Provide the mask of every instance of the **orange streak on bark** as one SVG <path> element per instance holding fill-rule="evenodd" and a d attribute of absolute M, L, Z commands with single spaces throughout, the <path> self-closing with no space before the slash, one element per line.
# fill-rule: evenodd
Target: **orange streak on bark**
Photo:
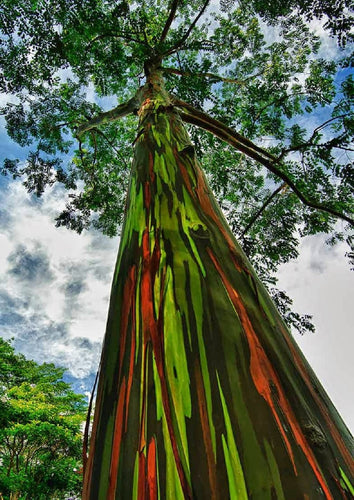
<path fill-rule="evenodd" d="M 229 248 L 234 265 L 239 272 L 244 271 L 248 274 L 249 272 L 247 268 L 243 267 L 235 252 L 235 244 L 230 234 L 229 233 L 220 221 L 220 215 L 215 212 L 215 210 L 210 201 L 210 191 L 206 184 L 205 179 L 200 168 L 197 163 L 194 166 L 194 172 L 196 176 L 196 188 L 192 189 L 190 180 L 190 176 L 183 164 L 178 161 L 178 153 L 175 152 L 176 158 L 186 186 L 189 193 L 194 200 L 197 196 L 197 203 L 201 208 L 203 213 L 210 217 L 211 219 L 216 225 L 226 241 Z"/>
<path fill-rule="evenodd" d="M 322 414 L 322 415 L 328 426 L 332 436 L 351 474 L 354 475 L 354 463 L 350 452 L 347 448 L 338 430 L 334 424 L 328 413 L 326 406 L 314 389 L 313 385 L 305 366 L 299 354 L 284 330 L 282 329 L 283 336 L 291 352 L 297 368 L 301 374 L 314 399 Z"/>
<path fill-rule="evenodd" d="M 156 445 L 155 440 L 156 439 L 152 438 L 149 444 L 148 452 L 147 467 L 148 486 L 149 490 L 148 499 L 151 500 L 157 500 L 157 479 L 156 456 Z"/>
<path fill-rule="evenodd" d="M 120 330 L 120 336 L 119 359 L 119 380 L 121 375 L 123 365 L 123 360 L 125 352 L 126 339 L 127 333 L 127 329 L 129 317 L 129 313 L 131 309 L 131 305 L 135 288 L 135 265 L 130 270 L 126 281 L 124 286 L 123 295 L 123 300 L 121 317 Z M 135 319 L 133 316 L 133 322 Z"/>
<path fill-rule="evenodd" d="M 144 184 L 144 203 L 146 208 L 149 208 L 150 206 L 151 200 L 150 183 L 146 182 Z"/>
<path fill-rule="evenodd" d="M 143 262 L 143 266 L 141 282 L 141 303 L 143 324 L 144 342 L 145 343 L 151 339 L 151 334 L 155 327 L 155 323 L 153 307 L 152 278 L 151 259 L 150 248 L 149 233 L 147 229 L 145 229 L 142 239 Z"/>
<path fill-rule="evenodd" d="M 220 222 L 220 215 L 216 214 L 214 209 L 210 201 L 210 193 L 205 181 L 204 177 L 199 167 L 197 165 L 196 169 L 197 175 L 197 184 L 196 193 L 203 212 L 207 214 L 215 223 L 221 232 L 227 242 L 228 246 L 231 251 L 232 255 L 234 254 L 234 242 L 229 234 Z M 235 262 L 236 267 L 239 271 L 241 270 L 240 265 Z"/>
<path fill-rule="evenodd" d="M 114 430 L 114 436 L 112 448 L 111 460 L 110 469 L 109 486 L 107 494 L 107 500 L 114 500 L 115 495 L 118 470 L 120 447 L 123 430 L 124 407 L 126 392 L 126 382 L 125 377 L 123 377 L 118 400 Z"/>
<path fill-rule="evenodd" d="M 184 165 L 179 159 L 179 154 L 176 147 L 175 149 L 174 147 L 174 153 L 176 160 L 178 166 L 182 175 L 185 184 L 189 193 L 194 197 L 190 180 L 190 177 L 185 166 Z"/>
<path fill-rule="evenodd" d="M 182 488 L 186 499 L 192 498 L 190 487 L 186 478 L 180 457 L 175 435 L 175 431 L 173 425 L 168 391 L 164 366 L 163 339 L 163 330 L 161 320 L 157 321 L 154 314 L 153 297 L 153 293 L 154 277 L 158 274 L 160 257 L 161 256 L 157 241 L 156 240 L 152 255 L 150 251 L 149 232 L 145 229 L 142 240 L 143 262 L 143 267 L 141 281 L 141 302 L 142 318 L 144 337 L 144 343 L 151 342 L 161 386 L 162 401 L 175 461 Z"/>
<path fill-rule="evenodd" d="M 136 310 L 135 297 L 134 292 L 135 294 L 135 289 L 133 289 L 132 293 L 131 306 L 132 318 L 131 343 L 131 348 L 129 366 L 129 370 L 127 386 L 126 403 L 125 431 L 127 430 L 128 422 L 128 418 L 129 412 L 128 412 L 130 396 L 133 378 L 134 366 L 135 360 L 136 338 Z"/>
<path fill-rule="evenodd" d="M 145 430 L 145 422 L 146 400 L 146 378 L 147 356 L 146 354 L 147 350 L 147 343 L 143 347 L 143 357 L 142 361 L 143 369 L 143 376 L 142 385 L 143 387 L 142 404 L 140 420 L 140 429 L 139 448 L 139 452 L 142 453 L 146 445 Z"/>
<path fill-rule="evenodd" d="M 298 444 L 301 448 L 316 476 L 318 481 L 322 488 L 327 499 L 332 500 L 332 496 L 324 479 L 318 467 L 316 459 L 303 434 L 291 407 L 286 398 L 280 382 L 253 328 L 245 307 L 240 297 L 228 280 L 215 257 L 210 249 L 208 249 L 209 255 L 222 280 L 223 283 L 239 317 L 247 338 L 249 344 L 251 357 L 250 362 L 251 375 L 257 390 L 268 403 L 284 440 L 294 467 L 296 473 L 296 468 L 290 443 L 281 424 L 281 422 L 273 403 L 269 382 L 272 381 L 276 388 L 279 396 L 279 404 L 283 412 L 287 419 L 295 439 Z"/>
<path fill-rule="evenodd" d="M 215 500 L 218 498 L 217 491 L 217 483 L 215 471 L 215 460 L 212 445 L 209 422 L 207 413 L 205 393 L 204 388 L 199 362 L 197 362 L 195 366 L 195 377 L 197 389 L 198 403 L 201 423 L 208 466 L 209 474 L 208 473 L 209 479 L 211 495 L 211 500 Z"/>

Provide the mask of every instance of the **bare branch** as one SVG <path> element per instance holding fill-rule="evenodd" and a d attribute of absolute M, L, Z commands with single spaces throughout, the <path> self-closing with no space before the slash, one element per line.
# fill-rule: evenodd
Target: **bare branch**
<path fill-rule="evenodd" d="M 267 198 L 260 209 L 255 213 L 246 227 L 241 234 L 241 237 L 244 237 L 245 235 L 250 229 L 254 223 L 264 211 L 280 191 L 281 191 L 288 185 L 284 182 Z"/>
<path fill-rule="evenodd" d="M 210 0 L 206 0 L 204 3 L 202 8 L 184 35 L 172 48 L 167 51 L 164 55 L 169 55 L 173 53 L 181 47 L 188 38 L 194 28 L 199 20 L 201 16 L 202 16 L 206 9 L 209 4 Z"/>
<path fill-rule="evenodd" d="M 347 151 L 354 151 L 350 148 L 347 148 L 336 143 L 337 140 L 341 138 L 341 136 L 336 137 L 326 143 L 315 143 L 313 142 L 318 135 L 321 130 L 331 123 L 336 120 L 345 118 L 347 115 L 339 115 L 330 119 L 329 119 L 314 129 L 314 130 L 310 138 L 305 142 L 296 146 L 291 147 L 282 149 L 281 155 L 279 157 L 280 160 L 290 152 L 301 151 L 308 147 L 328 147 L 346 150 Z"/>
<path fill-rule="evenodd" d="M 329 119 L 320 125 L 316 128 L 315 129 L 312 134 L 312 138 L 322 129 L 326 127 L 327 125 L 336 120 L 345 118 L 348 115 L 343 114 L 341 115 L 335 116 L 330 119 Z"/>
<path fill-rule="evenodd" d="M 100 113 L 95 117 L 88 121 L 78 126 L 76 133 L 76 137 L 80 137 L 83 133 L 88 131 L 101 125 L 108 123 L 113 122 L 127 115 L 135 112 L 139 107 L 140 102 L 139 97 L 139 89 L 134 97 L 125 103 L 121 104 L 109 111 Z"/>
<path fill-rule="evenodd" d="M 170 10 L 169 16 L 167 20 L 160 38 L 159 43 L 161 43 L 165 40 L 172 23 L 175 17 L 179 1 L 180 0 L 173 0 Z"/>
<path fill-rule="evenodd" d="M 122 154 L 116 147 L 112 141 L 100 130 L 96 128 L 95 133 L 98 133 L 110 146 L 116 153 L 120 158 L 125 165 L 128 170 L 129 168 L 129 166 L 127 162 Z"/>
<path fill-rule="evenodd" d="M 180 112 L 181 118 L 185 121 L 205 129 L 237 149 L 243 152 L 266 167 L 272 173 L 283 180 L 292 190 L 296 194 L 303 204 L 311 208 L 325 212 L 345 221 L 354 227 L 354 220 L 346 215 L 321 203 L 307 198 L 285 172 L 279 169 L 277 165 L 280 161 L 280 158 L 277 158 L 262 148 L 252 143 L 252 142 L 217 120 L 185 103 L 183 101 L 175 100 L 175 105 L 185 109 L 187 113 Z"/>

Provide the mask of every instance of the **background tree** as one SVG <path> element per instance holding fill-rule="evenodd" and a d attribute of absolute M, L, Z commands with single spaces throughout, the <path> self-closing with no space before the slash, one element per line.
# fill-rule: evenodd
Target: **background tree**
<path fill-rule="evenodd" d="M 225 4 L 223 13 L 213 13 L 208 1 L 163 3 L 151 0 L 139 4 L 63 1 L 4 3 L 2 18 L 2 89 L 16 93 L 19 102 L 4 107 L 9 134 L 22 145 L 35 145 L 24 167 L 14 160 L 5 160 L 4 173 L 25 177 L 28 189 L 40 195 L 46 185 L 59 181 L 72 189 L 84 180 L 82 191 L 72 193 L 66 210 L 58 218 L 58 223 L 81 231 L 91 223 L 112 235 L 123 217 L 123 194 L 128 184 L 130 145 L 135 143 L 135 154 L 103 356 L 91 455 L 88 467 L 86 498 L 139 497 L 197 497 L 282 498 L 304 494 L 338 498 L 349 497 L 349 436 L 319 385 L 293 345 L 264 291 L 224 222 L 195 159 L 196 151 L 232 226 L 264 282 L 272 286 L 277 265 L 297 255 L 299 236 L 331 231 L 331 243 L 348 238 L 347 226 L 353 225 L 352 167 L 346 156 L 352 149 L 352 78 L 348 75 L 335 82 L 337 63 L 316 57 L 320 42 L 299 15 L 272 11 L 273 34 L 264 31 L 252 5 Z M 276 291 L 273 295 L 290 322 L 302 330 L 309 327 L 307 319 L 290 313 L 286 296 Z M 119 104 L 109 112 L 85 97 L 90 85 L 99 97 L 118 96 Z M 79 142 L 69 169 L 62 168 L 57 154 L 71 153 L 70 132 Z M 203 457 L 194 457 L 196 435 L 205 448 Z M 311 131 L 298 118 L 317 121 Z M 191 125 L 192 146 L 181 121 Z"/>
<path fill-rule="evenodd" d="M 80 471 L 82 464 L 82 434 L 81 429 L 85 416 L 86 405 L 83 396 L 72 392 L 70 385 L 62 381 L 64 370 L 47 363 L 40 365 L 14 352 L 10 342 L 0 339 L 0 457 L 1 461 L 0 478 L 0 489 L 5 499 L 25 498 L 34 499 L 66 498 L 70 492 L 80 494 L 82 478 Z"/>

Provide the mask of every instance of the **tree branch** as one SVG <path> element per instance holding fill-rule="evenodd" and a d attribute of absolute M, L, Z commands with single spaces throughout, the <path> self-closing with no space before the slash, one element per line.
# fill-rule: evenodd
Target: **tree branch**
<path fill-rule="evenodd" d="M 284 182 L 269 196 L 263 204 L 261 208 L 255 213 L 246 227 L 241 233 L 241 237 L 244 237 L 245 235 L 250 229 L 254 223 L 259 217 L 276 196 L 279 192 L 287 186 L 288 185 Z"/>
<path fill-rule="evenodd" d="M 260 158 L 276 161 L 277 158 L 245 137 L 235 131 L 207 114 L 180 100 L 174 98 L 173 103 L 178 107 L 184 108 L 187 112 L 187 114 L 181 113 L 182 118 L 186 121 L 206 129 L 213 133 L 230 144 L 239 149 L 258 161 L 260 161 Z"/>
<path fill-rule="evenodd" d="M 185 76 L 190 77 L 188 76 L 204 77 L 209 78 L 216 81 L 220 81 L 228 83 L 232 83 L 241 85 L 245 84 L 245 82 L 249 79 L 243 80 L 238 80 L 230 78 L 224 77 L 211 73 L 193 73 L 180 70 L 173 68 L 168 68 L 162 67 L 161 69 L 164 73 L 175 74 L 181 76 Z"/>
<path fill-rule="evenodd" d="M 161 43 L 165 40 L 172 23 L 175 17 L 179 1 L 180 0 L 173 0 L 172 3 L 170 10 L 169 16 L 167 20 L 160 38 L 159 43 Z"/>
<path fill-rule="evenodd" d="M 190 34 L 205 11 L 210 1 L 211 0 L 206 0 L 203 5 L 203 6 L 198 14 L 186 32 L 180 40 L 170 49 L 164 54 L 163 53 L 164 56 L 172 54 L 174 52 L 180 48 L 188 38 Z"/>
<path fill-rule="evenodd" d="M 110 33 L 106 33 L 99 35 L 98 35 L 88 42 L 87 49 L 88 49 L 97 41 L 101 39 L 108 38 L 120 38 L 133 42 L 145 45 L 148 45 L 142 40 L 140 40 L 133 37 L 123 32 L 119 33 L 113 33 L 115 32 Z"/>
<path fill-rule="evenodd" d="M 256 145 L 235 131 L 205 113 L 195 109 L 190 105 L 176 99 L 174 101 L 176 106 L 184 108 L 188 113 L 180 113 L 182 120 L 205 129 L 237 149 L 243 152 L 266 167 L 272 173 L 283 180 L 292 190 L 296 194 L 303 204 L 311 208 L 325 212 L 344 220 L 354 227 L 354 219 L 351 218 L 319 202 L 307 198 L 285 172 L 279 169 L 277 165 L 280 160 L 262 148 Z"/>
<path fill-rule="evenodd" d="M 125 165 L 128 170 L 129 168 L 129 166 L 127 162 L 122 154 L 116 147 L 112 141 L 100 130 L 96 128 L 95 133 L 98 133 L 109 145 L 116 153 L 120 158 Z"/>
<path fill-rule="evenodd" d="M 336 141 L 345 135 L 345 133 L 331 140 L 326 143 L 315 143 L 313 142 L 320 131 L 332 122 L 338 119 L 342 119 L 347 116 L 343 114 L 329 119 L 314 129 L 310 138 L 305 142 L 296 146 L 291 147 L 282 149 L 279 159 L 281 159 L 289 153 L 291 152 L 300 151 L 308 147 L 328 147 L 342 149 L 351 151 L 353 150 L 340 145 L 336 145 L 334 141 Z"/>
<path fill-rule="evenodd" d="M 109 111 L 100 113 L 95 117 L 88 121 L 78 126 L 76 132 L 76 137 L 78 138 L 84 133 L 92 129 L 104 124 L 108 123 L 113 122 L 127 115 L 135 112 L 139 107 L 140 103 L 139 94 L 139 90 L 134 97 L 122 104 L 121 104 Z"/>

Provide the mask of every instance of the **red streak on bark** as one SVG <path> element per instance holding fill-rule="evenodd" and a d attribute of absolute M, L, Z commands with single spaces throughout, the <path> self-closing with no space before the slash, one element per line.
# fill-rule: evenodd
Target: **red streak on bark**
<path fill-rule="evenodd" d="M 183 178 L 185 184 L 188 191 L 194 199 L 194 196 L 192 188 L 190 179 L 190 175 L 188 173 L 186 168 L 179 158 L 180 158 L 177 148 L 173 148 L 175 149 L 173 150 L 177 165 L 179 168 Z"/>
<path fill-rule="evenodd" d="M 126 281 L 124 286 L 123 295 L 122 311 L 121 315 L 120 334 L 119 362 L 119 381 L 120 379 L 123 366 L 123 357 L 124 359 L 126 341 L 128 321 L 129 319 L 129 313 L 131 309 L 131 306 L 134 295 L 136 281 L 135 274 L 135 265 L 130 270 Z M 133 316 L 133 322 L 135 319 Z"/>
<path fill-rule="evenodd" d="M 127 386 L 126 401 L 126 409 L 125 428 L 125 432 L 127 431 L 128 423 L 128 418 L 129 412 L 128 412 L 130 396 L 133 378 L 134 367 L 135 361 L 136 339 L 136 315 L 135 292 L 135 288 L 132 293 L 131 306 L 132 318 L 131 341 L 131 346 L 129 366 L 129 370 Z M 134 275 L 134 283 L 135 281 L 135 273 Z"/>
<path fill-rule="evenodd" d="M 155 323 L 153 307 L 152 271 L 153 272 L 151 264 L 150 241 L 148 228 L 145 228 L 142 239 L 143 265 L 141 284 L 141 296 L 143 325 L 144 343 L 145 343 L 151 339 L 151 333 L 155 327 Z"/>
<path fill-rule="evenodd" d="M 235 251 L 235 244 L 231 236 L 221 222 L 220 215 L 216 213 L 214 208 L 210 200 L 211 193 L 206 184 L 204 177 L 200 168 L 197 163 L 194 167 L 195 174 L 197 179 L 196 188 L 192 189 L 189 175 L 184 165 L 178 162 L 179 167 L 187 189 L 192 199 L 197 198 L 197 203 L 201 208 L 203 213 L 210 217 L 210 218 L 216 225 L 226 241 L 230 251 L 232 261 L 236 269 L 240 272 L 244 271 L 249 273 L 248 269 L 243 267 Z"/>
<path fill-rule="evenodd" d="M 114 435 L 112 449 L 110 469 L 109 486 L 107 494 L 107 500 L 114 500 L 115 494 L 118 471 L 119 457 L 121 441 L 123 430 L 124 407 L 126 392 L 126 381 L 124 376 L 123 378 L 119 394 L 114 430 Z"/>
<path fill-rule="evenodd" d="M 149 182 L 145 182 L 144 185 L 144 204 L 147 209 L 150 207 L 151 201 L 150 183 Z"/>
<path fill-rule="evenodd" d="M 191 499 L 192 497 L 189 485 L 184 471 L 179 453 L 172 420 L 171 410 L 168 391 L 164 366 L 163 339 L 163 330 L 161 320 L 156 320 L 154 312 L 154 280 L 159 270 L 159 266 L 161 253 L 156 239 L 152 255 L 150 251 L 149 231 L 145 229 L 142 240 L 143 261 L 143 265 L 141 281 L 141 305 L 144 339 L 144 343 L 151 341 L 156 365 L 160 380 L 162 400 L 172 448 L 177 469 L 182 488 L 186 499 Z"/>
<path fill-rule="evenodd" d="M 297 368 L 301 374 L 315 401 L 321 412 L 323 417 L 327 424 L 333 438 L 351 474 L 354 475 L 354 463 L 350 452 L 347 448 L 338 430 L 328 413 L 326 406 L 314 389 L 314 388 L 306 368 L 299 354 L 289 338 L 283 328 L 282 329 L 283 336 L 293 356 L 293 358 Z"/>
<path fill-rule="evenodd" d="M 344 500 L 348 500 L 348 498 L 340 483 L 340 482 L 337 477 L 335 477 L 332 473 L 332 477 L 334 481 L 337 485 L 338 489 L 341 494 L 341 496 Z"/>
<path fill-rule="evenodd" d="M 301 448 L 316 476 L 318 481 L 322 488 L 327 499 L 332 500 L 332 496 L 318 466 L 316 459 L 303 434 L 291 407 L 286 398 L 280 382 L 262 346 L 259 341 L 249 318 L 245 307 L 239 295 L 228 280 L 215 257 L 210 249 L 208 250 L 209 255 L 222 280 L 223 283 L 239 317 L 248 341 L 251 356 L 250 363 L 250 367 L 252 378 L 258 392 L 267 402 L 271 409 L 283 438 L 296 474 L 296 468 L 293 454 L 290 443 L 283 428 L 279 417 L 274 406 L 269 382 L 271 381 L 276 387 L 279 399 L 279 404 L 284 414 L 287 418 L 288 422 L 296 441 Z"/>
<path fill-rule="evenodd" d="M 144 452 L 140 452 L 139 455 L 139 462 L 138 483 L 138 500 L 145 500 L 146 498 L 146 458 Z"/>
<path fill-rule="evenodd" d="M 211 496 L 210 499 L 215 500 L 218 498 L 217 491 L 217 483 L 215 471 L 215 460 L 213 451 L 212 444 L 209 421 L 208 418 L 205 394 L 203 382 L 200 367 L 198 360 L 195 366 L 195 376 L 197 391 L 199 411 L 202 428 L 204 443 L 207 459 L 209 474 L 209 480 Z"/>
<path fill-rule="evenodd" d="M 140 420 L 140 430 L 139 447 L 139 451 L 141 454 L 144 450 L 146 445 L 145 430 L 145 422 L 146 414 L 145 416 L 146 406 L 146 380 L 147 358 L 147 343 L 143 347 L 143 356 L 142 360 L 143 370 L 143 378 L 142 383 L 143 391 L 142 400 L 142 404 Z"/>
<path fill-rule="evenodd" d="M 150 500 L 157 500 L 157 493 L 158 491 L 157 486 L 157 479 L 156 456 L 156 445 L 155 440 L 156 439 L 152 438 L 149 444 L 148 453 L 147 467 L 148 487 L 149 491 L 148 498 Z"/>

